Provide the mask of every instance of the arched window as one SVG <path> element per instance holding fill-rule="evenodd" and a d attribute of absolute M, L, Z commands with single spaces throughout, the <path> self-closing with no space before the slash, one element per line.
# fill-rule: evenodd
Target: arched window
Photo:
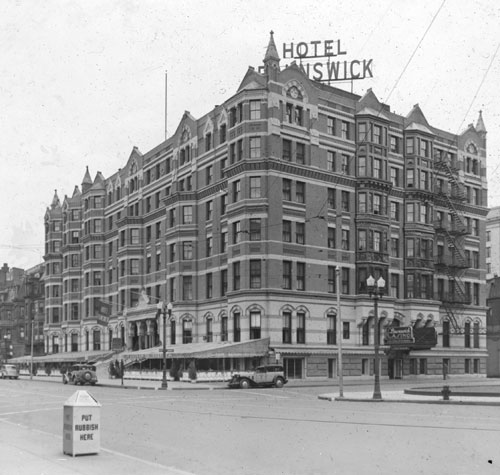
<path fill-rule="evenodd" d="M 471 338 L 470 340 L 471 334 L 471 325 L 470 321 L 466 321 L 464 327 L 464 344 L 465 348 L 470 348 L 471 344 Z"/>
<path fill-rule="evenodd" d="M 171 345 L 175 345 L 176 343 L 176 322 L 173 318 L 170 322 L 170 343 Z"/>
<path fill-rule="evenodd" d="M 257 310 L 254 310 L 250 312 L 250 339 L 260 339 L 261 337 L 261 312 Z"/>
<path fill-rule="evenodd" d="M 206 320 L 206 341 L 208 342 L 212 342 L 213 340 L 213 321 L 212 317 L 208 317 Z"/>
<path fill-rule="evenodd" d="M 71 332 L 71 352 L 77 352 L 78 350 L 78 333 L 73 332 L 72 334 Z"/>
<path fill-rule="evenodd" d="M 94 330 L 93 331 L 93 350 L 100 350 L 101 348 L 101 334 L 100 330 L 96 329 Z"/>
<path fill-rule="evenodd" d="M 241 314 L 238 310 L 233 313 L 233 341 L 236 342 L 240 342 L 241 340 Z"/>
<path fill-rule="evenodd" d="M 192 320 L 190 319 L 187 319 L 183 320 L 182 328 L 183 344 L 185 344 L 192 343 L 193 338 L 192 335 Z"/>
<path fill-rule="evenodd" d="M 480 325 L 479 327 L 479 322 L 474 322 L 473 329 L 473 344 L 474 348 L 479 348 L 479 331 Z"/>

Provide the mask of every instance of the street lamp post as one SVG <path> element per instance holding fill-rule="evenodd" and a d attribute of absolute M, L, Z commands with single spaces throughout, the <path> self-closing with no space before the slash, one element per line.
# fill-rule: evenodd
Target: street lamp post
<path fill-rule="evenodd" d="M 30 367 L 30 380 L 32 380 L 33 376 L 33 362 L 34 342 L 34 318 L 31 323 L 31 348 Z"/>
<path fill-rule="evenodd" d="M 160 389 L 165 390 L 168 388 L 167 377 L 166 372 L 167 374 L 166 352 L 167 354 L 166 343 L 166 325 L 167 311 L 170 320 L 172 309 L 172 303 L 169 302 L 166 306 L 163 302 L 159 302 L 157 308 L 158 308 L 158 312 L 162 314 L 163 318 L 163 335 L 162 342 L 163 340 L 162 348 L 163 356 L 162 379 L 162 383 Z"/>
<path fill-rule="evenodd" d="M 341 312 L 340 305 L 340 267 L 336 265 L 336 282 L 337 304 L 337 311 L 339 330 L 338 356 L 339 385 L 339 398 L 343 398 L 343 373 L 342 350 L 343 328 Z"/>
<path fill-rule="evenodd" d="M 382 396 L 380 386 L 379 350 L 379 337 L 378 312 L 378 300 L 382 298 L 385 286 L 385 281 L 381 276 L 377 281 L 370 275 L 367 280 L 367 287 L 369 295 L 374 301 L 374 350 L 375 354 L 374 365 L 374 387 L 373 400 L 381 400 Z"/>

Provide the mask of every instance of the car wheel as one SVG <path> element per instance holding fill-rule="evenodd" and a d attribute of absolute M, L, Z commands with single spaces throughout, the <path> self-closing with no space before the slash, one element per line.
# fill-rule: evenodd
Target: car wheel
<path fill-rule="evenodd" d="M 96 383 L 94 382 L 89 383 L 93 386 L 95 386 Z"/>
<path fill-rule="evenodd" d="M 280 388 L 282 388 L 284 384 L 284 380 L 280 377 L 278 377 L 275 382 L 275 387 Z"/>
<path fill-rule="evenodd" d="M 240 381 L 240 388 L 243 389 L 248 389 L 250 386 L 250 384 L 248 380 L 246 379 L 244 379 Z"/>

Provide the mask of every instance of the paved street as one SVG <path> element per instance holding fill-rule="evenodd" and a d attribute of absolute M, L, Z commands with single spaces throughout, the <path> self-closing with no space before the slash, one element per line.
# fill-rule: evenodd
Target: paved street
<path fill-rule="evenodd" d="M 85 387 L 101 404 L 101 450 L 99 454 L 72 457 L 62 454 L 63 404 L 70 396 L 83 388 L 34 380 L 22 379 L 18 381 L 0 381 L 0 474 L 93 474 L 195 474 L 199 475 L 252 474 L 345 474 L 402 473 L 449 474 L 495 473 L 499 471 L 500 414 L 497 407 L 485 406 L 324 401 L 317 398 L 326 388 L 291 386 L 280 389 L 221 390 L 177 390 L 173 391 L 127 390 L 117 387 Z M 368 385 L 350 386 L 353 392 L 371 391 Z M 389 388 L 399 387 L 404 383 L 396 383 Z"/>

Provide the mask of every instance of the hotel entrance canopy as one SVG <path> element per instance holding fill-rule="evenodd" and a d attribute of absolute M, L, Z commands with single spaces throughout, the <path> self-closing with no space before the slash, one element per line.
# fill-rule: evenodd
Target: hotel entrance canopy
<path fill-rule="evenodd" d="M 167 358 L 195 358 L 199 359 L 206 358 L 228 358 L 251 357 L 262 357 L 268 354 L 270 338 L 254 340 L 236 343 L 224 342 L 194 343 L 165 346 L 167 351 Z M 129 351 L 125 352 L 120 355 L 123 359 L 130 360 L 163 359 L 162 345 L 150 348 L 136 351 Z"/>

